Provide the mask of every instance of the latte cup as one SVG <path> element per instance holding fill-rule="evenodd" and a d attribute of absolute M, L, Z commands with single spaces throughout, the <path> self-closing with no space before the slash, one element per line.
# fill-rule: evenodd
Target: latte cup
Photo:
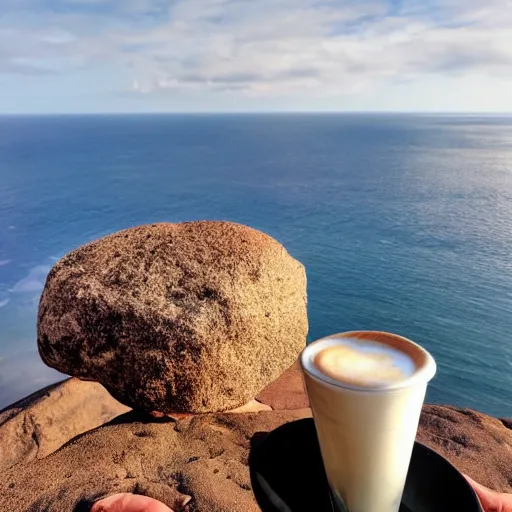
<path fill-rule="evenodd" d="M 315 341 L 306 347 L 300 357 L 327 477 L 337 509 L 341 512 L 398 512 L 400 505 L 427 385 L 436 372 L 436 364 L 431 355 L 416 343 L 395 334 L 371 331 L 354 331 L 334 335 Z M 343 346 L 332 358 L 327 349 Z M 342 366 L 338 375 L 332 369 L 340 361 Z M 410 365 L 406 372 L 397 371 L 406 364 Z"/>

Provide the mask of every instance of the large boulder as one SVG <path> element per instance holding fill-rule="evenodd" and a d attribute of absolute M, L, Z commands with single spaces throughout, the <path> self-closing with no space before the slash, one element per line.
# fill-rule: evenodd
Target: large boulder
<path fill-rule="evenodd" d="M 308 326 L 306 308 L 306 278 L 303 266 L 289 255 L 282 245 L 266 234 L 238 224 L 223 222 L 191 222 L 179 224 L 153 224 L 125 230 L 88 244 L 70 253 L 57 263 L 49 274 L 39 307 L 38 326 L 38 347 L 44 363 L 65 373 L 100 382 L 121 402 L 135 408 L 157 413 L 223 411 L 240 406 L 249 401 L 293 363 L 305 345 Z"/>

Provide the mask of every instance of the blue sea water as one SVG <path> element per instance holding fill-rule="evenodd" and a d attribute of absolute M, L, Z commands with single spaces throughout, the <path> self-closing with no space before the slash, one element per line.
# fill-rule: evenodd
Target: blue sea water
<path fill-rule="evenodd" d="M 141 223 L 203 219 L 226 219 L 251 225 L 279 239 L 306 267 L 308 275 L 310 339 L 349 329 L 377 329 L 393 331 L 412 338 L 430 350 L 438 362 L 438 374 L 430 387 L 428 401 L 475 408 L 501 417 L 512 416 L 512 117 L 381 115 L 297 115 L 0 117 L 0 407 L 61 377 L 40 362 L 36 350 L 36 307 L 48 270 L 63 254 L 83 243 L 117 230 Z"/>

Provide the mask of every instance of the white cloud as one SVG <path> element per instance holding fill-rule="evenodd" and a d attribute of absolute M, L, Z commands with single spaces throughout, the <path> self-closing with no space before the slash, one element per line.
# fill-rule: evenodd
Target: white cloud
<path fill-rule="evenodd" d="M 132 43 L 146 45 L 131 61 L 139 90 L 146 92 L 159 89 L 202 89 L 236 91 L 251 94 L 276 95 L 300 91 L 320 95 L 334 95 L 358 92 L 381 82 L 397 80 L 418 80 L 430 73 L 445 75 L 468 72 L 477 69 L 483 74 L 502 73 L 509 74 L 512 61 L 512 33 L 502 11 L 504 2 L 490 4 L 484 9 L 458 3 L 436 13 L 411 14 L 406 11 L 389 17 L 386 4 L 372 2 L 320 4 L 311 0 L 252 3 L 215 1 L 185 0 L 177 3 L 173 10 L 172 21 L 155 29 L 124 37 Z"/>
<path fill-rule="evenodd" d="M 291 95 L 307 98 L 355 95 L 406 81 L 414 85 L 433 78 L 472 77 L 476 74 L 483 79 L 512 80 L 512 0 L 490 0 L 483 4 L 474 0 L 446 0 L 439 4 L 417 0 L 405 1 L 398 6 L 381 0 L 344 1 L 324 0 L 161 0 L 60 0 L 60 12 L 49 10 L 38 14 L 38 21 L 25 9 L 11 7 L 7 17 L 10 24 L 0 23 L 0 73 L 19 74 L 66 73 L 74 69 L 94 69 L 105 65 L 127 75 L 126 88 L 134 94 L 177 94 L 189 92 L 254 97 L 284 97 Z M 22 4 L 28 6 L 35 0 L 23 0 Z"/>

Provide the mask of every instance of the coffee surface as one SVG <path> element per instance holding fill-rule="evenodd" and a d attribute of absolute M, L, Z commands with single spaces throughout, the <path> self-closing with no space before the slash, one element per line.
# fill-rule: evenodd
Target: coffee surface
<path fill-rule="evenodd" d="M 331 344 L 319 351 L 314 358 L 314 366 L 323 374 L 339 382 L 364 387 L 384 387 L 395 384 L 408 378 L 416 371 L 416 367 L 412 359 L 405 353 L 387 344 L 365 340 L 346 338 L 338 338 Z"/>

